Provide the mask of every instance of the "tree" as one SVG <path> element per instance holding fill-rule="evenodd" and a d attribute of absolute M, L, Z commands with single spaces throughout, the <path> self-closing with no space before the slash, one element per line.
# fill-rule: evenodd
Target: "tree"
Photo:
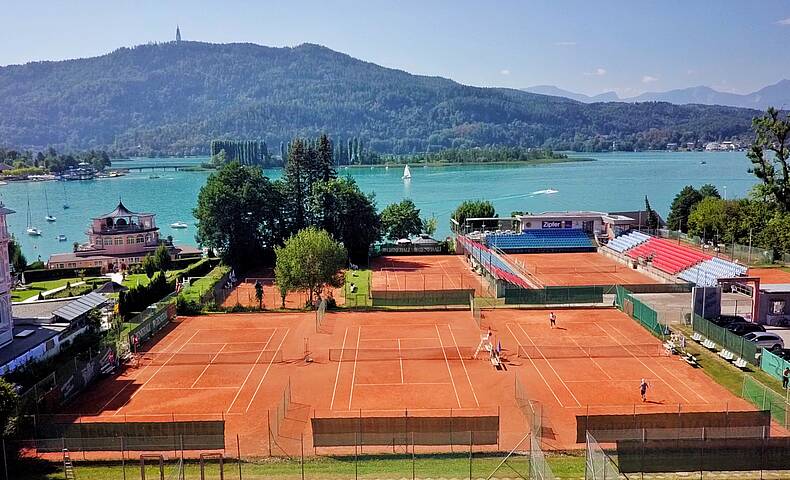
<path fill-rule="evenodd" d="M 311 190 L 309 156 L 306 144 L 304 140 L 297 138 L 292 141 L 289 147 L 288 158 L 284 168 L 283 181 L 287 198 L 287 212 L 290 231 L 295 232 L 307 226 L 306 203 Z"/>
<path fill-rule="evenodd" d="M 322 292 L 326 286 L 339 287 L 343 285 L 344 279 L 341 271 L 347 265 L 348 257 L 346 249 L 331 237 L 327 231 L 312 227 L 307 227 L 288 239 L 283 246 L 275 249 L 276 257 L 275 276 L 277 284 L 288 291 L 305 290 L 309 292 L 309 302 L 312 306 L 314 298 L 320 301 Z"/>
<path fill-rule="evenodd" d="M 148 254 L 143 258 L 142 266 L 145 272 L 146 276 L 150 279 L 152 279 L 157 270 L 156 261 L 153 254 Z"/>
<path fill-rule="evenodd" d="M 728 227 L 728 219 L 726 205 L 725 201 L 712 196 L 708 196 L 694 206 L 688 218 L 688 231 L 690 234 L 697 235 L 704 238 L 712 238 L 719 240 L 724 238 Z"/>
<path fill-rule="evenodd" d="M 432 214 L 431 217 L 422 220 L 422 232 L 430 236 L 433 236 L 438 228 L 438 218 Z"/>
<path fill-rule="evenodd" d="M 722 198 L 715 186 L 711 184 L 703 184 L 698 191 L 702 198 L 711 197 L 718 198 Z"/>
<path fill-rule="evenodd" d="M 689 185 L 684 187 L 675 197 L 671 205 L 669 214 L 667 218 L 668 228 L 681 231 L 686 232 L 688 228 L 688 217 L 693 207 L 702 200 L 702 196 L 694 187 Z"/>
<path fill-rule="evenodd" d="M 361 191 L 353 178 L 349 177 L 340 179 L 333 179 L 327 182 L 319 182 L 313 188 L 310 203 L 311 214 L 317 226 L 327 231 L 347 249 L 351 261 L 357 264 L 367 264 L 368 253 L 370 245 L 380 238 L 380 217 L 376 210 L 375 198 L 373 194 L 367 195 Z"/>
<path fill-rule="evenodd" d="M 257 300 L 259 305 L 259 309 L 263 309 L 263 287 L 260 281 L 256 279 L 256 282 L 254 286 L 255 292 L 255 296 Z"/>
<path fill-rule="evenodd" d="M 387 238 L 393 240 L 410 237 L 419 234 L 422 230 L 422 222 L 420 218 L 420 211 L 410 199 L 405 199 L 398 203 L 394 203 L 387 206 L 381 213 L 381 225 L 383 235 Z"/>
<path fill-rule="evenodd" d="M 654 230 L 658 229 L 659 225 L 659 219 L 657 213 L 652 209 L 647 196 L 645 196 L 645 210 L 647 218 L 646 219 L 646 225 L 649 230 Z"/>
<path fill-rule="evenodd" d="M 495 216 L 495 209 L 492 203 L 486 200 L 466 200 L 460 204 L 452 214 L 451 218 L 456 221 L 459 225 L 463 225 L 467 218 L 490 218 Z"/>
<path fill-rule="evenodd" d="M 281 208 L 282 198 L 279 189 L 265 177 L 258 167 L 243 166 L 236 162 L 230 162 L 211 175 L 199 192 L 196 209 L 192 212 L 198 221 L 196 238 L 200 244 L 217 250 L 224 261 L 235 268 L 258 261 L 270 254 L 283 236 Z"/>
<path fill-rule="evenodd" d="M 753 119 L 752 128 L 755 134 L 755 139 L 747 154 L 753 165 L 751 172 L 762 181 L 779 206 L 784 211 L 790 211 L 790 115 L 784 118 L 780 117 L 780 113 L 772 107 L 761 117 Z"/>
<path fill-rule="evenodd" d="M 14 421 L 18 406 L 18 395 L 13 384 L 0 377 L 0 433 L 4 438 L 9 436 L 14 433 L 16 422 Z"/>
<path fill-rule="evenodd" d="M 157 270 L 166 271 L 170 269 L 171 263 L 171 259 L 169 251 L 166 245 L 163 244 L 158 246 L 153 255 L 154 257 L 154 265 Z"/>
<path fill-rule="evenodd" d="M 27 267 L 27 262 L 26 258 L 22 252 L 21 247 L 13 236 L 8 243 L 9 255 L 10 262 L 13 268 L 14 272 L 20 273 L 24 271 Z"/>

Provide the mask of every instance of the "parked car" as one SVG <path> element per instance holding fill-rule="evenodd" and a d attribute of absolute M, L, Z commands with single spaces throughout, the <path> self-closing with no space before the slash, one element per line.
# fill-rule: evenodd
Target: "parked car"
<path fill-rule="evenodd" d="M 733 322 L 726 327 L 729 331 L 738 335 L 742 336 L 748 333 L 759 332 L 765 332 L 765 329 L 762 325 L 751 322 Z"/>
<path fill-rule="evenodd" d="M 737 315 L 721 315 L 717 318 L 710 321 L 717 325 L 722 327 L 726 327 L 735 322 L 740 323 L 744 323 L 748 321 L 745 318 Z"/>
<path fill-rule="evenodd" d="M 784 347 L 783 339 L 777 334 L 770 332 L 752 332 L 744 335 L 744 339 L 748 340 L 755 343 L 759 346 L 772 351 L 783 349 Z"/>
<path fill-rule="evenodd" d="M 777 350 L 773 351 L 773 353 L 785 360 L 790 362 L 790 349 L 782 348 L 781 350 Z"/>

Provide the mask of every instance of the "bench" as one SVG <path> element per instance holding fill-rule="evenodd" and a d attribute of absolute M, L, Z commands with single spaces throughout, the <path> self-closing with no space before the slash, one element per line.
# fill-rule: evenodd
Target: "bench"
<path fill-rule="evenodd" d="M 727 349 L 722 349 L 718 354 L 720 357 L 729 362 L 731 362 L 735 359 L 735 355 Z"/>
<path fill-rule="evenodd" d="M 712 341 L 708 339 L 706 339 L 702 344 L 705 348 L 713 352 L 717 351 L 716 350 L 716 344 Z"/>
<path fill-rule="evenodd" d="M 696 358 L 693 354 L 689 353 L 687 353 L 682 357 L 684 361 L 690 365 L 695 368 L 697 368 L 700 366 Z"/>
<path fill-rule="evenodd" d="M 748 370 L 748 364 L 746 360 L 742 358 L 738 358 L 734 363 L 735 366 L 742 370 Z"/>
<path fill-rule="evenodd" d="M 691 336 L 692 340 L 698 343 L 702 343 L 702 342 L 704 338 L 702 335 L 696 332 Z"/>
<path fill-rule="evenodd" d="M 668 355 L 678 354 L 678 349 L 676 345 L 673 341 L 665 341 L 663 345 Z"/>

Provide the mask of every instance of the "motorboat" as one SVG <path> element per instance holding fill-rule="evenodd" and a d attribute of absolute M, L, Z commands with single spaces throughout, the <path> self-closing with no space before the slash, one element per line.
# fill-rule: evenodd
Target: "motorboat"
<path fill-rule="evenodd" d="M 188 228 L 188 224 L 184 222 L 179 221 L 170 224 L 170 227 L 174 229 L 184 229 Z"/>
<path fill-rule="evenodd" d="M 45 218 L 46 221 L 49 222 L 55 222 L 57 218 L 51 215 L 47 215 Z"/>
<path fill-rule="evenodd" d="M 61 242 L 67 241 L 67 236 L 64 234 L 60 234 L 57 236 L 57 240 Z"/>
<path fill-rule="evenodd" d="M 32 226 L 30 226 L 26 228 L 26 233 L 31 236 L 41 236 L 42 234 L 41 230 L 36 227 Z"/>

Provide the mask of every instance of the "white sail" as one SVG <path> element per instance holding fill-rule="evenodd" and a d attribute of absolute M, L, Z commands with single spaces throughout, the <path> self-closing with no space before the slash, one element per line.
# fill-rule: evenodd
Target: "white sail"
<path fill-rule="evenodd" d="M 407 165 L 406 164 L 403 174 L 402 179 L 411 179 L 411 175 L 409 166 Z"/>

